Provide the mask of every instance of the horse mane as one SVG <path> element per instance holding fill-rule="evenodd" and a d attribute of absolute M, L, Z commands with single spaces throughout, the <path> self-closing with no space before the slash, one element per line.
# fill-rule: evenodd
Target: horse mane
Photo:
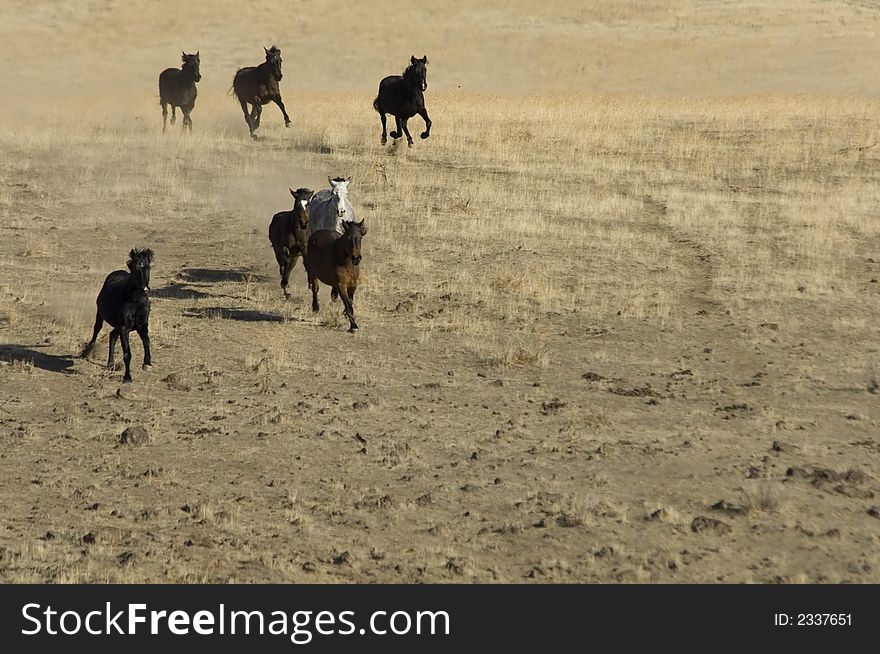
<path fill-rule="evenodd" d="M 410 63 L 405 69 L 401 77 L 407 77 L 408 74 L 417 64 L 422 63 L 425 65 L 428 65 L 427 57 L 425 57 L 425 61 L 418 60 L 414 63 Z"/>
<path fill-rule="evenodd" d="M 142 259 L 146 259 L 150 263 L 152 262 L 154 254 L 152 249 L 148 248 L 138 248 L 136 247 L 131 250 L 129 254 L 129 263 L 136 260 Z"/>

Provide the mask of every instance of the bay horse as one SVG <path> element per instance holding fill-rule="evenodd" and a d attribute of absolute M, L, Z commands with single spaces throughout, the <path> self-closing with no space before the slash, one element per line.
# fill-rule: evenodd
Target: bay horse
<path fill-rule="evenodd" d="M 239 101 L 252 137 L 256 138 L 255 131 L 259 128 L 262 110 L 262 106 L 271 101 L 276 103 L 282 112 L 286 127 L 291 127 L 291 121 L 286 111 L 280 92 L 279 83 L 282 78 L 281 65 L 282 61 L 280 49 L 274 45 L 269 49 L 264 48 L 266 55 L 266 60 L 257 66 L 241 68 L 236 73 L 233 80 L 233 90 L 236 97 Z M 247 104 L 252 105 L 252 111 L 248 112 Z"/>
<path fill-rule="evenodd" d="M 368 232 L 363 220 L 358 223 L 354 222 L 343 222 L 344 233 L 340 234 L 334 230 L 319 230 L 312 233 L 309 239 L 304 261 L 309 287 L 312 291 L 312 311 L 319 312 L 318 291 L 318 281 L 331 286 L 333 296 L 342 298 L 344 311 L 350 322 L 350 332 L 355 333 L 358 329 L 354 314 L 353 303 L 359 276 L 359 265 L 361 261 L 361 239 Z"/>
<path fill-rule="evenodd" d="M 192 130 L 192 122 L 190 114 L 194 107 L 197 95 L 196 82 L 201 81 L 199 52 L 193 54 L 182 53 L 182 65 L 180 69 L 170 68 L 163 70 L 159 77 L 159 89 L 163 120 L 163 133 L 167 128 L 167 105 L 171 104 L 171 124 L 174 125 L 176 121 L 176 115 L 175 108 L 180 106 L 183 117 L 182 128 Z"/>
<path fill-rule="evenodd" d="M 387 143 L 386 113 L 392 114 L 396 120 L 396 129 L 389 134 L 395 140 L 406 134 L 408 146 L 412 148 L 413 140 L 408 130 L 407 121 L 417 114 L 422 117 L 425 123 L 425 130 L 419 135 L 423 140 L 429 137 L 432 123 L 425 107 L 423 92 L 427 89 L 426 68 L 428 61 L 426 55 L 419 59 L 412 55 L 411 62 L 402 75 L 388 76 L 381 80 L 373 107 L 380 115 L 382 127 L 381 144 Z"/>
<path fill-rule="evenodd" d="M 289 297 L 288 285 L 290 273 L 298 258 L 305 255 L 310 232 L 308 203 L 315 192 L 307 188 L 300 188 L 296 190 L 289 189 L 294 199 L 293 210 L 276 213 L 273 217 L 269 229 L 269 237 L 278 263 L 281 276 L 281 286 L 285 297 Z"/>
<path fill-rule="evenodd" d="M 121 340 L 125 367 L 123 383 L 131 383 L 130 361 L 132 357 L 129 339 L 129 331 L 136 331 L 142 340 L 144 351 L 143 370 L 150 370 L 152 366 L 148 325 L 150 311 L 149 286 L 151 265 L 153 258 L 153 250 L 135 248 L 130 251 L 127 264 L 128 272 L 121 270 L 114 271 L 107 276 L 96 301 L 97 310 L 92 339 L 84 348 L 80 357 L 86 357 L 93 350 L 100 331 L 105 321 L 113 327 L 109 339 L 108 369 L 114 366 L 114 354 L 117 339 Z"/>

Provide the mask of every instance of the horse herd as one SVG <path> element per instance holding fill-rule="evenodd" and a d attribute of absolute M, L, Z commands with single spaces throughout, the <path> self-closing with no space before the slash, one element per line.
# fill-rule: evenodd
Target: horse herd
<path fill-rule="evenodd" d="M 294 201 L 293 210 L 276 213 L 271 220 L 268 232 L 280 271 L 282 291 L 287 299 L 290 295 L 288 288 L 290 272 L 298 259 L 302 257 L 309 289 L 312 293 L 312 310 L 317 313 L 320 308 L 318 299 L 319 281 L 331 287 L 331 299 L 342 299 L 351 334 L 358 332 L 353 303 L 359 277 L 359 266 L 362 260 L 361 241 L 368 231 L 363 220 L 357 222 L 347 195 L 349 178 L 330 178 L 330 188 L 316 193 L 309 188 L 289 189 Z M 81 353 L 81 357 L 86 357 L 92 352 L 105 321 L 110 325 L 108 368 L 113 369 L 117 339 L 121 341 L 125 368 L 123 382 L 132 382 L 130 363 L 132 357 L 129 337 L 132 330 L 140 336 L 144 349 L 143 370 L 150 370 L 152 366 L 149 331 L 150 300 L 149 287 L 154 252 L 150 249 L 133 248 L 129 253 L 128 271 L 117 270 L 107 276 L 96 300 L 97 310 L 92 337 Z"/>
<path fill-rule="evenodd" d="M 427 57 L 417 58 L 412 54 L 409 65 L 401 75 L 387 76 L 380 81 L 377 96 L 372 105 L 379 114 L 382 127 L 381 141 L 384 145 L 387 141 L 386 114 L 394 115 L 397 128 L 389 133 L 396 140 L 405 134 L 409 147 L 414 144 L 408 128 L 408 120 L 418 114 L 425 121 L 425 130 L 419 135 L 423 140 L 429 137 L 432 123 L 426 111 L 423 92 L 427 89 Z M 254 139 L 260 124 L 263 105 L 274 102 L 283 114 L 286 128 L 292 125 L 283 102 L 280 89 L 282 59 L 280 49 L 274 45 L 265 49 L 265 61 L 258 65 L 241 68 L 235 73 L 231 90 L 239 102 L 251 135 Z M 176 122 L 176 108 L 180 108 L 183 115 L 183 129 L 192 129 L 191 115 L 198 95 L 196 85 L 201 79 L 199 52 L 188 54 L 183 51 L 181 69 L 168 68 L 159 75 L 159 89 L 163 118 L 163 131 L 167 126 L 168 106 L 171 106 L 171 124 Z"/>
<path fill-rule="evenodd" d="M 270 222 L 268 234 L 279 268 L 284 296 L 289 297 L 289 277 L 295 263 L 301 256 L 312 295 L 312 311 L 319 311 L 318 290 L 320 282 L 331 287 L 331 299 L 342 299 L 351 334 L 359 330 L 354 315 L 354 300 L 362 257 L 361 242 L 367 231 L 364 221 L 357 221 L 347 193 L 351 177 L 329 179 L 330 188 L 315 192 L 307 188 L 289 189 L 294 201 L 292 210 L 276 213 Z M 122 344 L 124 367 L 123 382 L 132 382 L 130 366 L 132 356 L 129 337 L 132 330 L 140 336 L 144 349 L 143 370 L 152 368 L 149 331 L 150 300 L 149 295 L 150 272 L 154 254 L 151 249 L 134 248 L 129 252 L 128 271 L 117 270 L 107 276 L 97 298 L 97 309 L 92 338 L 82 351 L 83 358 L 92 352 L 105 321 L 110 325 L 108 367 L 112 369 L 117 339 Z M 386 143 L 386 113 L 395 116 L 397 129 L 389 133 L 394 140 L 406 135 L 409 146 L 413 143 L 407 125 L 408 119 L 417 114 L 425 120 L 425 131 L 420 135 L 423 140 L 430 135 L 431 122 L 424 105 L 427 57 L 413 57 L 403 75 L 384 77 L 373 106 L 380 115 L 382 127 L 381 142 Z M 282 80 L 280 48 L 265 48 L 266 61 L 257 66 L 239 69 L 235 75 L 232 88 L 241 106 L 252 137 L 259 127 L 263 104 L 275 102 L 283 114 L 287 128 L 291 123 L 283 103 L 278 83 Z M 191 115 L 197 96 L 196 83 L 201 80 L 199 52 L 188 54 L 183 52 L 181 69 L 167 69 L 160 74 L 159 82 L 164 131 L 167 126 L 167 106 L 171 105 L 171 123 L 176 122 L 176 108 L 181 108 L 184 129 L 192 129 Z"/>

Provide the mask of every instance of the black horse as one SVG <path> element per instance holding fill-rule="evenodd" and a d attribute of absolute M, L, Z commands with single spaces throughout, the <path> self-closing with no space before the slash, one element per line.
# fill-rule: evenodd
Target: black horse
<path fill-rule="evenodd" d="M 282 100 L 279 85 L 282 78 L 281 65 L 281 50 L 274 45 L 269 49 L 264 48 L 266 55 L 266 61 L 255 67 L 247 67 L 239 69 L 236 73 L 233 80 L 233 89 L 236 97 L 239 101 L 252 137 L 256 138 L 255 131 L 260 125 L 260 119 L 263 105 L 271 101 L 275 102 L 282 112 L 286 127 L 291 127 L 291 122 Z M 248 112 L 247 104 L 253 105 L 252 112 Z"/>
<path fill-rule="evenodd" d="M 281 286 L 285 297 L 289 297 L 288 285 L 290 273 L 298 258 L 305 255 L 310 232 L 308 203 L 314 194 L 313 190 L 306 188 L 300 188 L 295 191 L 289 188 L 291 194 L 294 198 L 294 205 L 291 211 L 279 212 L 273 216 L 269 229 L 269 238 L 276 256 L 281 276 Z"/>
<path fill-rule="evenodd" d="M 97 298 L 97 311 L 92 339 L 85 347 L 81 356 L 85 357 L 93 350 L 104 321 L 108 322 L 113 328 L 110 334 L 109 347 L 108 368 L 112 368 L 114 363 L 114 352 L 117 339 L 121 339 L 125 369 L 123 382 L 130 383 L 132 379 L 130 371 L 131 351 L 129 340 L 129 332 L 133 330 L 138 332 L 144 347 L 143 369 L 148 371 L 152 368 L 148 324 L 150 311 L 149 290 L 150 273 L 153 256 L 153 250 L 135 248 L 129 252 L 128 272 L 122 270 L 114 271 L 108 275 Z"/>
<path fill-rule="evenodd" d="M 389 134 L 395 140 L 405 133 L 409 147 L 413 146 L 413 140 L 408 130 L 407 123 L 408 119 L 418 114 L 424 119 L 426 128 L 420 135 L 423 140 L 429 137 L 432 122 L 429 117 L 425 107 L 423 92 L 427 89 L 426 68 L 428 61 L 425 55 L 420 60 L 411 55 L 411 63 L 402 74 L 385 77 L 379 84 L 378 95 L 373 104 L 374 109 L 380 114 L 382 128 L 381 143 L 385 144 L 387 140 L 386 121 L 386 112 L 395 116 L 397 129 Z"/>
<path fill-rule="evenodd" d="M 159 80 L 160 103 L 162 107 L 163 121 L 163 133 L 167 126 L 167 105 L 171 105 L 172 116 L 171 120 L 172 126 L 176 121 L 175 107 L 180 107 L 183 115 L 183 127 L 192 130 L 192 122 L 190 114 L 194 107 L 197 95 L 196 82 L 201 81 L 199 51 L 195 54 L 187 54 L 183 52 L 182 57 L 182 65 L 180 69 L 169 68 L 160 73 Z"/>

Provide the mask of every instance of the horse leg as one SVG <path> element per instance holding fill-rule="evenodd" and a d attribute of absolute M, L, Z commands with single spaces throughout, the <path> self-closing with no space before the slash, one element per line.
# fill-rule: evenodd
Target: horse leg
<path fill-rule="evenodd" d="M 277 263 L 279 267 L 279 273 L 281 277 L 281 286 L 283 291 L 285 295 L 288 295 L 285 285 L 284 281 L 285 273 L 285 254 L 288 248 L 282 248 L 284 249 L 276 248 L 273 244 L 273 250 L 275 254 Z"/>
<path fill-rule="evenodd" d="M 95 324 L 94 326 L 93 335 L 91 339 L 84 348 L 80 356 L 84 358 L 90 354 L 93 349 L 103 324 L 103 318 L 102 320 L 99 310 L 96 314 Z"/>
<path fill-rule="evenodd" d="M 253 102 L 253 108 L 252 119 L 254 126 L 254 130 L 258 129 L 260 125 L 262 109 L 262 105 L 260 100 L 257 96 Z"/>
<path fill-rule="evenodd" d="M 289 298 L 290 294 L 288 289 L 289 281 L 289 276 L 295 262 L 288 248 L 285 248 L 283 261 L 281 269 L 281 273 L 282 277 L 281 282 L 282 289 L 285 297 Z"/>
<path fill-rule="evenodd" d="M 253 135 L 254 128 L 252 122 L 252 120 L 247 108 L 247 104 L 245 100 L 240 99 L 240 103 L 244 116 L 246 122 L 249 128 L 250 135 Z"/>
<path fill-rule="evenodd" d="M 287 113 L 280 94 L 276 97 L 272 99 L 280 109 L 283 115 L 285 122 L 285 126 L 289 128 L 291 125 L 291 121 Z"/>
<path fill-rule="evenodd" d="M 119 338 L 120 334 L 119 330 L 115 328 L 110 332 L 109 341 L 109 350 L 108 361 L 107 365 L 108 369 L 112 370 L 114 366 L 115 352 L 116 343 Z"/>
<path fill-rule="evenodd" d="M 182 125 L 184 129 L 188 128 L 191 133 L 192 129 L 192 120 L 190 114 L 194 106 L 190 105 L 191 106 L 182 106 L 181 111 L 183 115 L 183 123 Z"/>
<path fill-rule="evenodd" d="M 317 276 L 309 275 L 309 285 L 312 291 L 312 308 L 313 312 L 318 312 L 320 307 L 318 300 L 318 280 Z"/>
<path fill-rule="evenodd" d="M 422 107 L 418 112 L 418 115 L 422 117 L 425 122 L 425 129 L 420 135 L 420 139 L 427 139 L 430 135 L 430 131 L 432 123 L 428 115 L 426 108 Z"/>
<path fill-rule="evenodd" d="M 171 124 L 174 125 L 176 124 L 176 109 L 175 105 L 171 104 L 172 117 L 171 118 Z"/>
<path fill-rule="evenodd" d="M 401 122 L 403 131 L 406 136 L 409 148 L 413 146 L 413 140 L 408 129 L 408 118 L 403 118 Z"/>
<path fill-rule="evenodd" d="M 380 112 L 380 118 L 382 127 L 381 142 L 383 145 L 387 143 L 387 121 L 385 112 Z"/>
<path fill-rule="evenodd" d="M 148 371 L 152 369 L 150 342 L 149 332 L 147 323 L 145 324 L 137 330 L 142 342 L 144 350 L 143 370 Z"/>
<path fill-rule="evenodd" d="M 349 330 L 352 334 L 358 330 L 358 326 L 355 321 L 353 305 L 351 298 L 349 297 L 348 288 L 341 286 L 337 287 L 339 295 L 343 302 L 345 309 L 345 315 L 349 318 L 350 324 L 350 328 Z"/>
<path fill-rule="evenodd" d="M 167 118 L 168 114 L 167 109 L 167 103 L 164 101 L 161 102 L 163 121 L 163 134 L 167 127 Z"/>
<path fill-rule="evenodd" d="M 132 379 L 130 371 L 130 362 L 132 357 L 129 339 L 129 328 L 123 327 L 120 331 L 120 338 L 123 350 L 123 359 L 125 368 L 123 380 L 123 383 L 131 383 Z"/>
<path fill-rule="evenodd" d="M 396 130 L 389 132 L 391 137 L 396 140 L 402 136 L 402 126 L 401 119 L 395 115 L 396 126 Z"/>

